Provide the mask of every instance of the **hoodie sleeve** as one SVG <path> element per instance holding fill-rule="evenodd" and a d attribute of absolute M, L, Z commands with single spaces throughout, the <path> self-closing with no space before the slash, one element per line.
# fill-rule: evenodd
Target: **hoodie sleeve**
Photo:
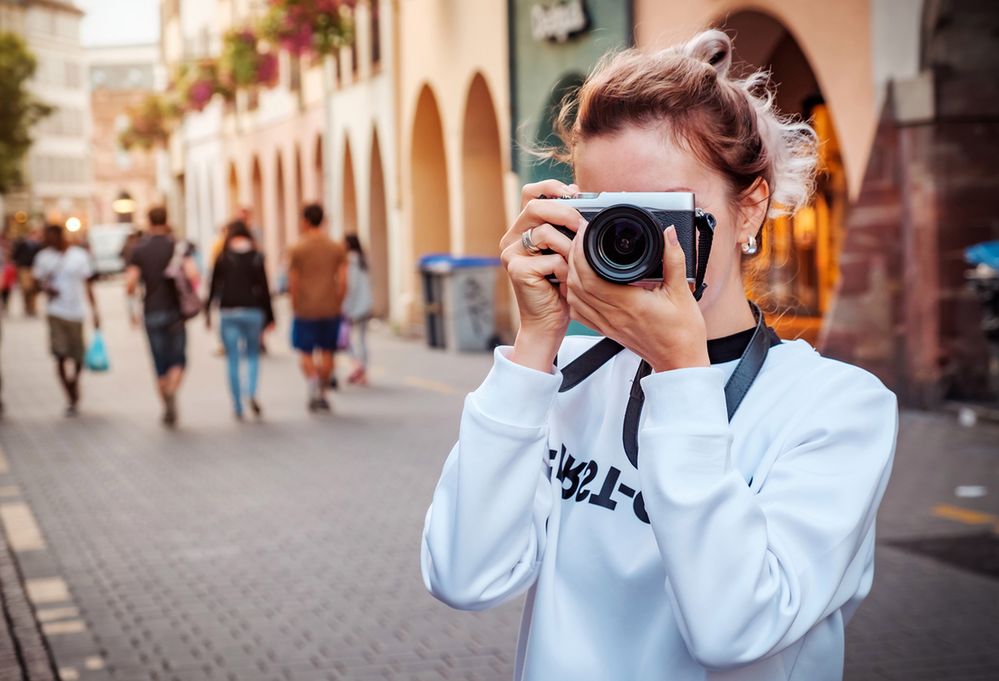
<path fill-rule="evenodd" d="M 560 374 L 547 374 L 518 365 L 508 360 L 509 347 L 496 350 L 494 366 L 482 385 L 467 397 L 461 419 L 459 439 L 447 459 L 426 516 L 421 555 L 421 567 L 425 585 L 435 597 L 453 607 L 468 610 L 483 610 L 521 593 L 534 583 L 545 547 L 547 519 L 552 507 L 552 494 L 546 467 L 548 448 L 548 420 L 561 380 Z"/>
<path fill-rule="evenodd" d="M 643 380 L 646 419 L 640 432 L 640 476 L 646 508 L 666 568 L 668 594 L 690 653 L 706 668 L 734 668 L 774 654 L 803 637 L 815 624 L 841 608 L 866 587 L 870 534 L 889 476 L 897 432 L 896 397 L 871 375 L 844 365 L 809 383 L 817 387 L 789 425 L 779 454 L 758 492 L 752 491 L 730 461 L 731 433 L 726 413 L 723 372 L 714 368 L 693 368 L 655 374 Z"/>

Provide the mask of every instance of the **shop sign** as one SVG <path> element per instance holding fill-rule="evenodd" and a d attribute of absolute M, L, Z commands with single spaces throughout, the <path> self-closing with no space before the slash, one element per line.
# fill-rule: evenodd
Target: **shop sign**
<path fill-rule="evenodd" d="M 560 2 L 535 4 L 531 10 L 531 26 L 533 38 L 537 41 L 551 41 L 561 43 L 565 42 L 570 38 L 589 29 L 589 21 L 583 0 L 565 0 Z"/>

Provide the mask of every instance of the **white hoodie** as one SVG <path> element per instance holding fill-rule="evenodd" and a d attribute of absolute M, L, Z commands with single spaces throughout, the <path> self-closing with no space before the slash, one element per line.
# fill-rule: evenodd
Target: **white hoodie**
<path fill-rule="evenodd" d="M 730 424 L 723 389 L 737 362 L 655 373 L 641 380 L 646 399 L 640 428 L 638 469 L 628 461 L 622 443 L 624 409 L 640 359 L 626 349 L 569 392 L 557 393 L 562 375 L 538 372 L 508 361 L 509 347 L 496 350 L 494 366 L 482 385 L 466 398 L 458 442 L 448 457 L 426 518 L 422 549 L 422 573 L 428 589 L 443 602 L 460 609 L 484 610 L 529 590 L 518 647 L 515 676 L 518 681 L 779 681 L 821 681 L 842 679 L 845 625 L 872 585 L 875 515 L 889 477 L 897 430 L 897 400 L 875 377 L 855 367 L 823 358 L 800 339 L 775 346 Z M 564 343 L 558 360 L 564 366 L 599 339 L 571 337 Z"/>

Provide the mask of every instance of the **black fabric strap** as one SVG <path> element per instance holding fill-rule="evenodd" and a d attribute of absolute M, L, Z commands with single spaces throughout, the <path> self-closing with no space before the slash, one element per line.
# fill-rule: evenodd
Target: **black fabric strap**
<path fill-rule="evenodd" d="M 713 235 L 716 221 L 712 214 L 697 209 L 695 213 L 695 224 L 698 236 L 697 262 L 695 272 L 695 284 L 693 292 L 695 300 L 700 300 L 706 286 L 704 280 L 713 240 Z"/>
<path fill-rule="evenodd" d="M 591 375 L 613 357 L 619 353 L 624 347 L 610 338 L 603 338 L 566 366 L 562 371 L 562 383 L 558 392 L 565 392 L 573 388 Z"/>
<path fill-rule="evenodd" d="M 769 347 L 779 341 L 773 330 L 766 326 L 763 314 L 758 305 L 750 302 L 757 322 L 753 335 L 724 388 L 728 415 L 730 421 L 765 363 Z M 563 381 L 558 392 L 565 392 L 578 385 L 624 348 L 614 340 L 604 338 L 586 351 L 563 369 Z M 624 416 L 623 441 L 625 452 L 630 462 L 637 468 L 638 462 L 638 431 L 645 398 L 641 385 L 641 380 L 652 373 L 651 366 L 643 360 L 639 366 L 632 384 Z"/>

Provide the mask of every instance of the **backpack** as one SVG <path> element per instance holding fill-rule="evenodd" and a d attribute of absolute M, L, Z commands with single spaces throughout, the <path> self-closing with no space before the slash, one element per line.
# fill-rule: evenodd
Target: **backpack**
<path fill-rule="evenodd" d="M 165 277 L 173 282 L 178 298 L 179 311 L 183 320 L 188 320 L 196 316 L 202 310 L 202 303 L 190 279 L 184 271 L 183 262 L 186 255 L 187 243 L 179 240 L 175 245 L 173 255 L 163 273 Z"/>

